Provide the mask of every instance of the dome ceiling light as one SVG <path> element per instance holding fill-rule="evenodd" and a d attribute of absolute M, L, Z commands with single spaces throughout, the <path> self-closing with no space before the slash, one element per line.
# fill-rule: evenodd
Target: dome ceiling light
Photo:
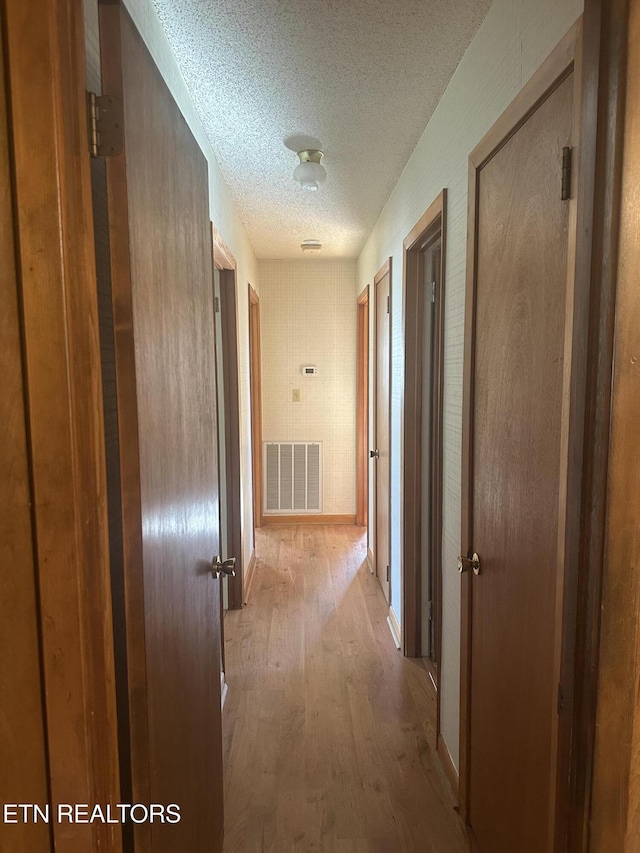
<path fill-rule="evenodd" d="M 301 161 L 294 170 L 293 176 L 303 189 L 310 191 L 317 191 L 319 187 L 326 179 L 326 172 L 321 163 L 323 152 L 317 149 L 306 149 L 296 152 Z"/>

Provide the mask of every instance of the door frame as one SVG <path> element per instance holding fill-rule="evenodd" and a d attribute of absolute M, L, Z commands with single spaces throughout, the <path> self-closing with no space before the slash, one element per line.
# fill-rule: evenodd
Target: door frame
<path fill-rule="evenodd" d="M 253 487 L 253 511 L 254 545 L 255 551 L 255 530 L 263 525 L 262 508 L 262 406 L 261 373 L 260 326 L 260 301 L 257 293 L 252 286 L 248 283 L 249 303 L 248 313 L 249 317 L 250 373 L 251 420 L 252 473 Z"/>
<path fill-rule="evenodd" d="M 565 333 L 565 365 L 562 420 L 563 467 L 560 476 L 557 606 L 556 611 L 556 647 L 558 654 L 555 664 L 562 714 L 553 712 L 553 734 L 557 759 L 552 775 L 549 814 L 555 849 L 565 849 L 568 828 L 569 766 L 572 759 L 572 734 L 574 719 L 574 681 L 578 674 L 575 663 L 576 635 L 578 620 L 578 555 L 583 527 L 581 518 L 583 453 L 591 449 L 585 444 L 587 373 L 586 341 L 588 336 L 591 289 L 588 260 L 593 212 L 593 186 L 595 166 L 592 156 L 596 130 L 595 123 L 589 121 L 594 85 L 593 77 L 587 77 L 583 63 L 582 16 L 576 22 L 471 154 L 469 160 L 469 178 L 463 406 L 461 554 L 471 556 L 473 441 L 471 416 L 473 404 L 473 370 L 476 268 L 478 172 L 561 82 L 574 71 L 574 97 L 573 148 L 575 156 L 570 200 L 567 266 L 567 305 Z M 467 824 L 469 812 L 471 618 L 472 574 L 462 574 L 460 705 L 460 804 L 462 817 Z M 598 56 L 590 42 L 589 57 Z"/>
<path fill-rule="evenodd" d="M 442 581 L 443 423 L 444 363 L 444 324 L 446 245 L 446 207 L 447 191 L 443 188 L 404 240 L 403 319 L 405 346 L 405 363 L 403 425 L 403 584 L 402 621 L 404 654 L 409 657 L 422 658 L 422 604 L 421 549 L 422 489 L 421 462 L 423 454 L 422 441 L 422 395 L 423 373 L 422 367 L 424 300 L 421 296 L 422 288 L 420 255 L 425 242 L 439 234 L 441 239 L 441 261 L 439 290 L 436 295 L 434 325 L 434 361 L 431 372 L 434 377 L 434 429 L 430 448 L 434 485 L 433 489 L 434 499 L 431 511 L 434 535 L 431 550 L 436 559 L 432 564 L 432 575 L 436 578 L 433 615 L 437 640 L 434 664 L 425 661 L 436 688 L 436 738 L 439 733 L 440 711 L 440 694 L 439 683 L 442 599 Z"/>
<path fill-rule="evenodd" d="M 586 0 L 584 16 L 585 44 L 585 147 L 591 179 L 589 200 L 593 226 L 585 243 L 589 251 L 579 259 L 579 272 L 592 280 L 588 358 L 587 421 L 581 550 L 574 727 L 570 806 L 571 812 L 570 849 L 586 853 L 587 849 L 622 849 L 640 835 L 640 813 L 637 807 L 637 772 L 639 701 L 638 697 L 637 602 L 640 563 L 636 531 L 640 504 L 638 497 L 637 391 L 631 387 L 634 360 L 623 355 L 631 340 L 636 348 L 638 304 L 634 273 L 640 261 L 636 214 L 638 142 L 637 73 L 640 63 L 637 37 L 640 6 L 637 0 Z"/>
<path fill-rule="evenodd" d="M 115 803 L 120 801 L 113 638 L 106 499 L 106 480 L 97 295 L 86 106 L 86 75 L 83 10 L 81 4 L 57 0 L 43 5 L 23 0 L 5 0 L 2 4 L 5 73 L 11 96 L 7 111 L 14 211 L 15 252 L 18 287 L 31 495 L 40 656 L 44 683 L 43 698 L 49 792 L 53 802 Z M 121 827 L 103 824 L 52 824 L 48 834 L 59 853 L 122 849 Z"/>
<path fill-rule="evenodd" d="M 389 384 L 389 454 L 391 449 L 391 411 L 392 345 L 391 322 L 393 301 L 392 296 L 392 257 L 389 257 L 374 276 L 373 289 L 374 320 L 373 325 L 373 388 L 372 392 L 373 404 L 373 440 L 374 448 L 377 448 L 377 396 L 378 375 L 377 362 L 377 349 L 378 345 L 377 324 L 377 293 L 376 289 L 379 282 L 388 274 L 389 278 L 389 372 L 388 380 Z M 374 574 L 379 580 L 378 542 L 379 540 L 377 526 L 378 522 L 377 475 L 377 465 L 375 460 L 372 467 L 373 513 L 374 539 L 372 552 L 374 559 Z M 391 488 L 389 488 L 388 504 L 389 518 L 389 549 L 391 549 Z M 392 608 L 391 583 L 389 577 L 389 597 L 388 608 Z M 391 479 L 391 459 L 389 455 L 389 479 Z"/>
<path fill-rule="evenodd" d="M 245 571 L 242 547 L 242 521 L 240 443 L 240 421 L 237 310 L 237 262 L 215 226 L 211 223 L 214 268 L 220 271 L 220 315 L 222 331 L 222 370 L 224 382 L 225 463 L 226 479 L 225 485 L 226 513 L 226 527 L 227 557 L 232 556 L 236 557 L 236 577 L 228 577 L 228 609 L 241 609 L 244 599 L 244 585 Z"/>
<path fill-rule="evenodd" d="M 368 440 L 369 418 L 369 286 L 367 285 L 357 299 L 357 421 L 356 454 L 357 461 L 356 488 L 357 502 L 356 525 L 368 527 Z"/>

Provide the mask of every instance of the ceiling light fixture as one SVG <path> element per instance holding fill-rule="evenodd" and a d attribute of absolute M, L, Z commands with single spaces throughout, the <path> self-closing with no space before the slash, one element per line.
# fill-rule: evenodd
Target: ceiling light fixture
<path fill-rule="evenodd" d="M 312 239 L 307 239 L 302 242 L 301 246 L 301 250 L 305 253 L 316 253 L 320 251 L 322 247 L 320 241 Z"/>
<path fill-rule="evenodd" d="M 296 167 L 293 174 L 294 179 L 298 182 L 303 189 L 311 191 L 317 191 L 319 187 L 326 179 L 326 172 L 321 163 L 323 151 L 315 149 L 307 149 L 297 152 L 300 162 Z"/>

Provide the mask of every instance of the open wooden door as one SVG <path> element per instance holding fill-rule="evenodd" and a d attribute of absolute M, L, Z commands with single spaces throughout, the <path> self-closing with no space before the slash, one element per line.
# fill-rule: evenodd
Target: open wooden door
<path fill-rule="evenodd" d="M 572 183 L 568 156 L 576 143 L 574 54 L 578 28 L 574 28 L 515 104 L 472 154 L 471 206 L 465 392 L 463 551 L 460 565 L 464 573 L 463 598 L 462 803 L 475 849 L 484 853 L 543 853 L 554 849 L 557 785 L 566 784 L 557 774 L 559 750 L 569 748 L 559 735 L 559 721 L 572 679 L 561 668 L 564 629 L 563 613 L 568 515 L 567 485 L 574 433 L 570 431 L 569 403 L 575 368 L 572 346 L 574 323 L 575 175 Z"/>
<path fill-rule="evenodd" d="M 387 602 L 391 604 L 390 591 L 390 305 L 391 259 L 389 259 L 374 278 L 375 298 L 375 411 L 374 417 L 375 429 L 375 447 L 371 452 L 375 470 L 375 560 L 376 574 L 379 580 Z"/>
<path fill-rule="evenodd" d="M 135 849 L 164 853 L 222 849 L 223 815 L 220 673 L 220 579 L 212 569 L 212 558 L 220 553 L 213 285 L 207 163 L 131 19 L 119 3 L 106 2 L 100 6 L 102 91 L 123 100 L 124 153 L 106 158 L 115 359 L 116 363 L 124 559 L 124 604 L 117 616 L 127 627 L 126 657 L 118 661 L 120 690 L 127 693 L 132 802 L 178 805 L 181 817 L 179 823 L 155 822 L 133 827 Z"/>

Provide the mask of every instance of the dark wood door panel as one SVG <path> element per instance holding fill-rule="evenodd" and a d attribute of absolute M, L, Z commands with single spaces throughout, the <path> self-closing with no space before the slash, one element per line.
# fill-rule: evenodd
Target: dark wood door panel
<path fill-rule="evenodd" d="M 113 281 L 116 347 L 124 340 L 117 334 L 128 327 L 133 339 L 119 351 L 119 379 L 134 377 L 135 393 L 119 400 L 123 424 L 137 424 L 136 435 L 120 435 L 121 464 L 128 473 L 139 464 L 139 518 L 125 518 L 125 527 L 141 526 L 142 566 L 130 560 L 125 567 L 129 592 L 128 625 L 142 619 L 144 632 L 134 625 L 127 654 L 138 662 L 144 642 L 144 664 L 130 669 L 132 732 L 142 731 L 133 718 L 146 715 L 148 751 L 148 780 L 140 780 L 144 763 L 133 758 L 133 792 L 146 789 L 151 803 L 177 803 L 182 811 L 180 823 L 151 825 L 151 847 L 155 853 L 183 850 L 221 850 L 223 830 L 223 809 L 220 686 L 220 583 L 211 576 L 210 561 L 220 550 L 213 287 L 207 163 L 131 19 L 119 5 L 102 6 L 103 40 L 102 50 L 105 78 L 119 83 L 123 99 L 126 173 L 117 162 L 108 165 L 112 251 L 125 245 L 129 261 L 123 268 L 122 257 L 112 256 Z M 128 223 L 128 234 L 113 234 Z"/>
<path fill-rule="evenodd" d="M 471 643 L 470 822 L 481 851 L 535 853 L 551 849 L 549 809 L 555 754 L 553 720 L 555 698 L 556 618 L 564 339 L 569 205 L 560 196 L 562 148 L 571 144 L 573 78 L 570 74 L 478 174 L 478 236 L 473 431 L 472 547 L 480 553 L 482 574 L 473 578 Z"/>

